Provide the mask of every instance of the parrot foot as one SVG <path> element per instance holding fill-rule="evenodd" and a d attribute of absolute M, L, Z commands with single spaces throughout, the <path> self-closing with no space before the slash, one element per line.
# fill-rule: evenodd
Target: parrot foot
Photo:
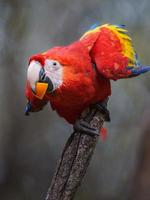
<path fill-rule="evenodd" d="M 99 134 L 96 129 L 91 127 L 90 124 L 82 119 L 78 120 L 77 120 L 74 125 L 73 127 L 75 131 L 79 131 L 80 132 L 91 136 L 95 136 L 95 135 L 99 136 Z"/>
<path fill-rule="evenodd" d="M 108 97 L 105 101 L 94 104 L 94 107 L 102 113 L 104 114 L 105 120 L 105 121 L 110 122 L 111 121 L 110 114 L 109 110 L 107 109 Z"/>
<path fill-rule="evenodd" d="M 73 127 L 75 131 L 78 131 L 85 134 L 92 136 L 98 135 L 99 137 L 99 133 L 96 128 L 91 127 L 90 123 L 84 120 L 84 118 L 80 119 L 78 119 L 75 123 Z M 103 101 L 104 102 L 98 102 L 90 107 L 95 109 L 91 109 L 91 111 L 88 116 L 88 121 L 91 121 L 95 114 L 95 110 L 97 110 L 101 112 L 103 114 L 105 122 L 106 121 L 110 121 L 110 114 L 108 108 L 107 110 L 107 106 L 108 98 Z"/>

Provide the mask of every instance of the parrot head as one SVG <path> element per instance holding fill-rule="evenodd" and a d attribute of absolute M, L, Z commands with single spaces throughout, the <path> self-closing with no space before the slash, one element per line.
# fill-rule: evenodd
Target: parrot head
<path fill-rule="evenodd" d="M 38 111 L 38 109 L 34 109 L 35 105 L 32 105 L 33 103 L 36 104 L 40 105 L 40 100 L 41 102 L 44 101 L 46 99 L 46 95 L 49 95 L 59 88 L 62 84 L 63 83 L 62 74 L 62 65 L 57 60 L 46 58 L 46 59 L 41 55 L 38 55 L 34 56 L 30 59 L 28 68 L 27 73 L 27 82 L 26 95 L 28 99 L 28 101 L 25 112 L 27 115 L 29 111 Z"/>
<path fill-rule="evenodd" d="M 47 59 L 44 61 L 44 65 L 43 65 L 39 62 L 36 60 L 32 60 L 29 65 L 27 73 L 27 79 L 33 92 L 37 98 L 42 99 L 47 92 L 50 93 L 58 88 L 62 83 L 62 66 L 58 61 L 54 60 Z"/>

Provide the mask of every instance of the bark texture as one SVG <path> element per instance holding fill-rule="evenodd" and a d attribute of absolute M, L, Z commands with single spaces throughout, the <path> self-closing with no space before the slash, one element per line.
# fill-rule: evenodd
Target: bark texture
<path fill-rule="evenodd" d="M 72 200 L 85 174 L 90 161 L 97 142 L 99 138 L 97 135 L 93 136 L 91 136 L 78 132 L 74 132 L 69 138 L 65 146 L 60 159 L 54 175 L 49 189 L 47 195 L 46 200 Z M 86 115 L 85 120 L 90 123 L 91 127 L 92 127 L 96 128 L 98 132 L 99 132 L 104 122 L 104 117 L 102 113 L 93 108 L 94 109 L 90 110 L 88 114 Z"/>

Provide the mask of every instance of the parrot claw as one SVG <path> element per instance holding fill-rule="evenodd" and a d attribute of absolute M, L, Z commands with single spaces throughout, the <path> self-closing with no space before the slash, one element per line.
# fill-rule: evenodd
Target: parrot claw
<path fill-rule="evenodd" d="M 109 109 L 108 111 L 107 107 L 108 97 L 105 101 L 94 104 L 96 105 L 93 106 L 97 108 L 95 109 L 97 109 L 104 114 L 105 120 L 105 121 L 110 122 L 111 121 Z"/>
<path fill-rule="evenodd" d="M 91 136 L 95 136 L 95 135 L 99 136 L 99 134 L 96 129 L 91 127 L 90 124 L 82 119 L 78 120 L 77 120 L 74 125 L 73 127 L 75 131 L 79 131 L 80 132 Z"/>
<path fill-rule="evenodd" d="M 80 119 L 76 121 L 73 127 L 75 131 L 79 131 L 80 132 L 91 136 L 95 136 L 95 135 L 99 136 L 99 134 L 97 130 L 97 129 L 94 128 L 90 126 L 91 125 L 87 122 L 83 120 L 85 119 Z M 107 106 L 108 98 L 106 99 L 102 102 L 99 102 L 91 106 L 94 108 L 97 110 L 98 110 L 104 115 L 105 121 L 110 121 L 110 117 L 109 110 L 108 111 Z M 92 120 L 92 119 L 94 115 L 94 114 L 91 110 L 91 114 L 90 112 L 89 117 L 90 120 L 88 121 Z"/>

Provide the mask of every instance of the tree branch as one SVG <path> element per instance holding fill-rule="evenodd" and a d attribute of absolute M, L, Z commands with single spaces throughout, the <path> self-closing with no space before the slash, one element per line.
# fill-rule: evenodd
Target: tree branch
<path fill-rule="evenodd" d="M 91 136 L 78 132 L 74 132 L 69 138 L 65 146 L 59 162 L 54 175 L 49 189 L 47 195 L 46 200 L 72 200 L 85 174 L 90 161 L 97 142 L 99 138 L 98 136 Z M 98 132 L 100 132 L 99 131 L 103 125 L 104 121 L 104 115 L 94 108 L 86 115 L 85 120 L 90 123 L 91 127 L 96 128 Z M 92 119 L 90 119 L 91 114 L 92 112 L 94 113 Z"/>

